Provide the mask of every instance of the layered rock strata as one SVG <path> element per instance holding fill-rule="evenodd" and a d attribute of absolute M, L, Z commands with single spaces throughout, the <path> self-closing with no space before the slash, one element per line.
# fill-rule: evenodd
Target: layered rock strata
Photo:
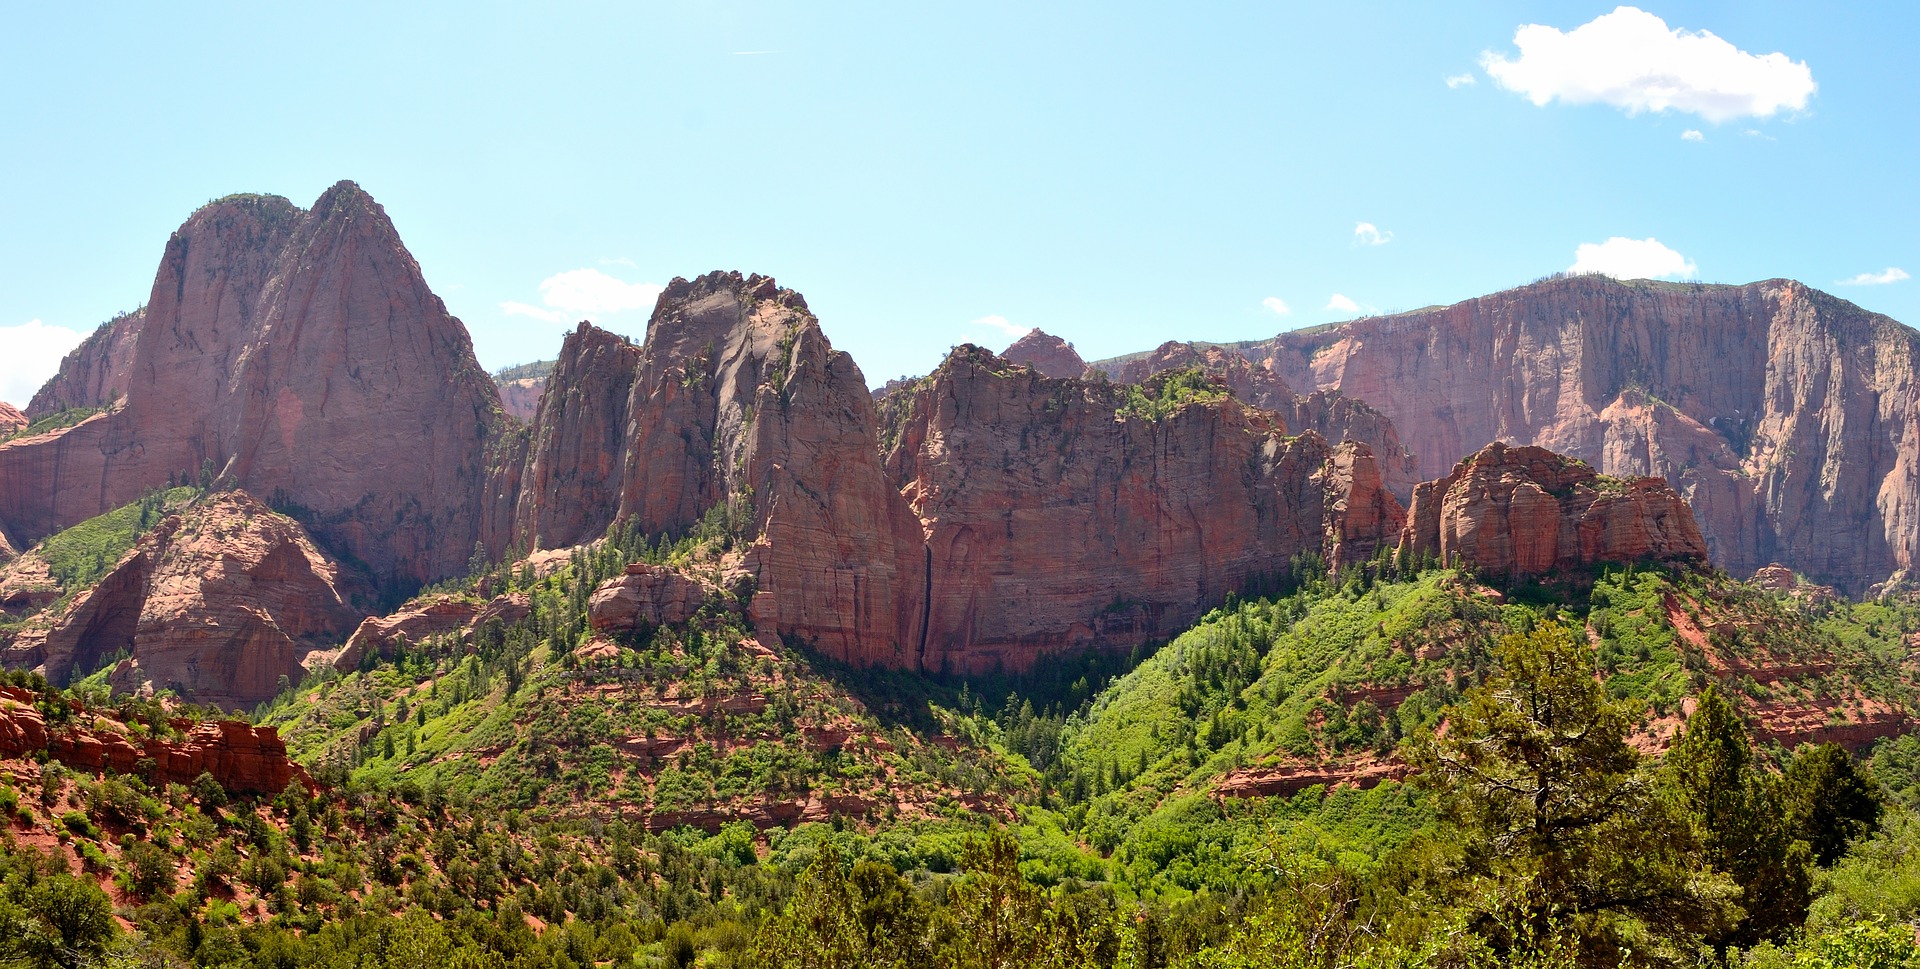
<path fill-rule="evenodd" d="M 78 595 L 58 614 L 33 620 L 0 654 L 5 666 L 36 669 L 56 683 L 98 668 L 114 656 L 125 656 L 109 675 L 109 684 L 122 691 L 172 690 L 186 699 L 234 708 L 257 704 L 277 694 L 285 681 L 299 681 L 309 655 L 334 648 L 354 626 L 360 615 L 349 604 L 353 580 L 290 519 L 275 513 L 244 492 L 215 494 L 161 521 L 94 586 Z"/>
<path fill-rule="evenodd" d="M 1670 564 L 1705 564 L 1708 550 L 1688 505 L 1663 479 L 1624 480 L 1601 477 L 1588 465 L 1535 446 L 1511 447 L 1495 442 L 1461 462 L 1448 476 L 1417 486 L 1400 543 L 1400 552 L 1450 565 L 1469 565 L 1486 574 L 1520 577 L 1545 575 L 1599 564 L 1643 561 Z"/>
<path fill-rule="evenodd" d="M 1721 287 L 1574 276 L 1447 306 L 1281 335 L 1246 352 L 1295 387 L 1333 390 L 1363 399 L 1390 417 L 1428 476 L 1441 476 L 1455 459 L 1488 440 L 1538 445 L 1585 460 L 1606 474 L 1665 476 L 1685 496 L 1698 516 L 1715 563 L 1738 575 L 1775 561 L 1853 596 L 1920 559 L 1920 388 L 1914 381 L 1920 334 L 1889 319 L 1787 279 Z"/>
<path fill-rule="evenodd" d="M 243 721 L 171 722 L 172 729 L 186 733 L 178 740 L 149 737 L 135 740 L 122 733 L 101 729 L 99 720 L 92 729 L 72 724 L 50 725 L 35 705 L 36 693 L 16 687 L 0 686 L 0 756 L 45 756 L 75 769 L 142 776 L 151 783 L 191 785 L 205 773 L 231 793 L 274 795 L 296 782 L 312 793 L 318 788 L 306 769 L 291 760 L 274 726 L 256 727 Z"/>

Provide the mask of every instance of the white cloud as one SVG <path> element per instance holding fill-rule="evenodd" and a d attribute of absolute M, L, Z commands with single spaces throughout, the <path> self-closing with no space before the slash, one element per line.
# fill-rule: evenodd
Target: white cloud
<path fill-rule="evenodd" d="M 1805 61 L 1795 62 L 1782 53 L 1752 55 L 1709 32 L 1670 28 L 1659 16 L 1625 5 L 1568 32 L 1534 23 L 1516 29 L 1517 59 L 1487 51 L 1482 58 L 1482 68 L 1502 87 L 1523 95 L 1540 107 L 1557 98 L 1570 104 L 1605 103 L 1634 114 L 1672 110 L 1696 114 L 1715 124 L 1740 117 L 1769 117 L 1784 109 L 1802 110 L 1818 88 Z"/>
<path fill-rule="evenodd" d="M 1692 142 L 1704 142 L 1705 138 L 1704 133 L 1697 129 L 1685 129 L 1680 136 L 1681 140 Z"/>
<path fill-rule="evenodd" d="M 1471 86 L 1477 83 L 1476 77 L 1471 73 L 1463 73 L 1444 78 L 1444 82 L 1449 89 L 1456 89 L 1463 86 Z"/>
<path fill-rule="evenodd" d="M 1641 240 L 1613 236 L 1603 243 L 1587 243 L 1577 246 L 1575 263 L 1568 269 L 1569 273 L 1597 273 L 1623 279 L 1691 278 L 1697 274 L 1697 264 L 1651 237 Z"/>
<path fill-rule="evenodd" d="M 664 287 L 649 283 L 629 283 L 594 268 L 581 268 L 558 273 L 543 280 L 538 287 L 544 307 L 518 301 L 506 301 L 498 304 L 503 313 L 510 316 L 525 316 L 551 323 L 565 323 L 581 318 L 602 318 L 637 309 L 651 310 Z"/>
<path fill-rule="evenodd" d="M 517 301 L 506 301 L 499 304 L 500 309 L 508 316 L 525 316 L 551 323 L 568 323 L 569 314 L 561 310 L 552 310 Z"/>
<path fill-rule="evenodd" d="M 1340 293 L 1333 293 L 1324 309 L 1346 313 L 1357 314 L 1362 311 L 1362 307 L 1352 299 Z"/>
<path fill-rule="evenodd" d="M 1889 267 L 1880 273 L 1864 273 L 1838 282 L 1837 285 L 1861 286 L 1868 285 L 1884 285 L 1907 280 L 1911 278 L 1905 270 L 1895 267 Z"/>
<path fill-rule="evenodd" d="M 996 314 L 992 314 L 971 321 L 971 325 L 995 329 L 1016 340 L 1030 332 L 1033 328 L 1012 323 L 1003 316 Z"/>
<path fill-rule="evenodd" d="M 0 328 L 0 378 L 0 399 L 24 409 L 39 387 L 57 372 L 61 359 L 85 338 L 84 334 L 63 327 L 47 325 L 37 318 L 20 325 Z"/>
<path fill-rule="evenodd" d="M 1354 239 L 1356 244 L 1376 246 L 1385 244 L 1393 239 L 1393 233 L 1389 231 L 1382 231 L 1373 224 L 1368 222 L 1358 222 L 1354 230 Z"/>
<path fill-rule="evenodd" d="M 1284 316 L 1291 314 L 1291 308 L 1281 299 L 1277 297 L 1268 297 L 1263 299 L 1261 305 L 1278 315 Z"/>

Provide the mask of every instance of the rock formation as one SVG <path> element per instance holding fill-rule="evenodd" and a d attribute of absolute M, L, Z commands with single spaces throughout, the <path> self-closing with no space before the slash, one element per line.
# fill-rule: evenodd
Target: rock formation
<path fill-rule="evenodd" d="M 548 382 L 554 392 L 542 395 L 531 429 L 525 468 L 519 479 L 513 529 L 514 542 L 521 548 L 566 548 L 599 538 L 611 523 L 626 466 L 625 452 L 633 387 L 642 351 L 618 336 L 583 322 L 565 340 Z"/>
<path fill-rule="evenodd" d="M 1715 563 L 1739 575 L 1773 561 L 1853 595 L 1920 559 L 1920 387 L 1914 380 L 1920 333 L 1793 281 L 1771 280 L 1737 287 L 1573 277 L 1554 280 L 1449 306 L 1284 334 L 1245 352 L 1296 387 L 1331 390 L 1362 399 L 1390 417 L 1429 477 L 1444 474 L 1450 463 L 1487 440 L 1538 445 L 1588 461 L 1607 475 L 1664 475 L 1685 495 L 1699 519 Z"/>
<path fill-rule="evenodd" d="M 1030 367 L 1049 377 L 1062 378 L 1078 378 L 1084 376 L 1088 366 L 1070 343 L 1035 328 L 1014 342 L 1001 356 L 1012 363 Z"/>
<path fill-rule="evenodd" d="M 833 350 L 800 295 L 760 276 L 713 272 L 694 281 L 676 279 L 663 293 L 640 348 L 584 324 L 569 339 L 522 452 L 506 455 L 489 486 L 489 499 L 513 510 L 492 518 L 490 548 L 563 545 L 600 534 L 616 521 L 650 535 L 685 534 L 697 526 L 749 543 L 734 566 L 758 586 L 749 614 L 756 623 L 850 661 L 910 665 L 903 652 L 916 637 L 917 602 L 924 589 L 925 556 L 918 525 L 884 477 L 867 383 L 849 356 Z"/>
<path fill-rule="evenodd" d="M 508 414 L 521 421 L 530 423 L 535 419 L 540 401 L 548 381 L 546 377 L 519 377 L 495 382 L 500 396 L 503 410 Z"/>
<path fill-rule="evenodd" d="M 291 760 L 274 726 L 256 727 L 243 721 L 171 722 L 171 728 L 186 734 L 179 740 L 149 737 L 137 740 L 104 727 L 104 720 L 88 717 L 94 726 L 50 725 L 34 704 L 36 693 L 18 687 L 0 686 L 0 757 L 43 755 L 78 770 L 138 775 L 155 784 L 173 783 L 191 785 L 205 772 L 231 793 L 276 795 L 295 782 L 313 792 L 318 789 L 306 770 Z"/>
<path fill-rule="evenodd" d="M 1399 504 L 1384 491 L 1365 445 L 1330 446 L 1315 433 L 1290 438 L 1272 417 L 1220 391 L 1184 402 L 1162 399 L 1146 411 L 1133 409 L 1131 389 L 1104 381 L 1051 379 L 973 346 L 962 346 L 915 389 L 886 400 L 888 472 L 923 524 L 928 558 L 927 610 L 921 629 L 918 666 L 971 674 L 1027 667 L 1045 654 L 1078 647 L 1131 645 L 1170 635 L 1224 596 L 1284 575 L 1300 553 L 1331 554 L 1352 561 L 1393 540 L 1401 525 Z"/>
<path fill-rule="evenodd" d="M 4 437 L 23 429 L 28 425 L 29 421 L 26 415 L 9 403 L 0 400 L 0 437 Z"/>
<path fill-rule="evenodd" d="M 1353 441 L 1364 444 L 1376 458 L 1385 487 L 1403 503 L 1410 500 L 1413 486 L 1422 480 L 1417 459 L 1401 442 L 1392 422 L 1364 402 L 1336 392 L 1318 391 L 1300 397 L 1279 375 L 1230 349 L 1215 345 L 1169 341 L 1148 354 L 1135 355 L 1094 365 L 1118 382 L 1139 384 L 1166 370 L 1198 368 L 1220 380 L 1242 401 L 1277 414 L 1292 433 L 1312 431 L 1332 442 Z"/>
<path fill-rule="evenodd" d="M 1585 464 L 1535 446 L 1511 447 L 1495 442 L 1458 464 L 1448 476 L 1417 486 L 1400 543 L 1401 553 L 1431 558 L 1445 564 L 1469 564 L 1485 574 L 1517 577 L 1546 575 L 1597 564 L 1644 561 L 1672 564 L 1703 564 L 1707 559 L 1707 548 L 1687 504 L 1663 479 L 1645 478 L 1628 481 L 1601 477 Z"/>
<path fill-rule="evenodd" d="M 145 312 L 108 328 L 43 394 L 50 405 L 115 394 L 124 338 L 133 342 L 124 393 L 111 409 L 54 434 L 0 444 L 0 530 L 30 542 L 183 477 L 217 479 L 299 510 L 319 539 L 385 577 L 418 582 L 463 570 L 476 539 L 488 446 L 499 412 L 497 393 L 474 359 L 466 331 L 429 290 L 382 209 L 354 184 L 345 181 L 328 190 L 308 212 L 278 197 L 237 196 L 211 203 L 194 214 L 170 239 Z"/>
<path fill-rule="evenodd" d="M 592 595 L 589 604 L 590 623 L 596 632 L 622 632 L 648 629 L 691 619 L 708 601 L 722 598 L 721 590 L 674 570 L 635 562 L 626 567 L 623 575 L 602 584 Z"/>
<path fill-rule="evenodd" d="M 170 689 L 187 699 L 233 707 L 256 705 L 280 691 L 282 677 L 298 682 L 309 655 L 335 647 L 360 617 L 349 604 L 351 581 L 293 520 L 273 512 L 243 491 L 212 495 L 160 522 L 91 589 L 81 593 L 56 615 L 34 620 L 0 654 L 5 666 L 37 669 L 55 683 L 96 669 L 116 655 L 128 656 L 108 676 L 116 690 Z"/>
<path fill-rule="evenodd" d="M 71 409 L 105 407 L 126 394 L 129 389 L 137 338 L 145 318 L 145 308 L 133 312 L 120 314 L 98 328 L 64 357 L 58 372 L 33 396 L 26 413 L 35 420 Z"/>
<path fill-rule="evenodd" d="M 432 595 L 411 601 L 387 616 L 365 618 L 354 630 L 332 663 L 341 672 L 355 670 L 369 654 L 388 655 L 401 640 L 418 645 L 432 637 L 457 635 L 464 639 L 489 621 L 514 622 L 530 614 L 529 595 L 522 592 L 501 594 L 483 603 L 473 598 L 455 595 Z"/>

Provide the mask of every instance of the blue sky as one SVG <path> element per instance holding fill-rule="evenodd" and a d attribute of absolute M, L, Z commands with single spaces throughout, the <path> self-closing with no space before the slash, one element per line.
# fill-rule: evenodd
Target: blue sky
<path fill-rule="evenodd" d="M 488 368 L 550 356 L 578 317 L 640 337 L 655 285 L 721 267 L 770 274 L 805 293 L 836 345 L 853 353 L 871 382 L 928 370 L 958 341 L 1003 347 L 1022 326 L 1042 326 L 1096 358 L 1178 339 L 1252 339 L 1299 326 L 1468 298 L 1580 265 L 1732 282 L 1790 275 L 1912 324 L 1919 322 L 1920 210 L 1920 83 L 1910 42 L 1920 34 L 1920 4 L 1651 3 L 1640 13 L 1605 4 L 836 4 L 686 3 L 601 5 L 333 4 L 300 11 L 267 4 L 15 7 L 0 38 L 0 226 L 0 398 L 21 403 L 79 332 L 145 300 L 166 235 L 207 199 L 242 190 L 282 194 L 305 206 L 337 179 L 354 178 L 384 204 L 436 290 L 466 323 Z"/>

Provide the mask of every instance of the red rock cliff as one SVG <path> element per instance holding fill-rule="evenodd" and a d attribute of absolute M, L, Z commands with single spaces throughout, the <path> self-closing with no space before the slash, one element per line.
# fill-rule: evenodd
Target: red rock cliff
<path fill-rule="evenodd" d="M 1601 477 L 1588 466 L 1541 448 L 1493 443 L 1460 463 L 1448 476 L 1417 486 L 1401 540 L 1401 552 L 1433 557 L 1442 563 L 1471 565 L 1485 574 L 1508 576 L 1538 576 L 1600 563 L 1647 562 L 1702 564 L 1708 551 L 1690 509 L 1677 493 L 1658 477 L 1623 480 Z"/>
<path fill-rule="evenodd" d="M 1047 654 L 1078 647 L 1130 645 L 1170 635 L 1230 593 L 1284 573 L 1300 552 L 1326 553 L 1350 561 L 1391 542 L 1401 526 L 1400 506 L 1383 488 L 1365 446 L 1330 447 L 1316 434 L 1289 439 L 1273 416 L 1228 397 L 1173 406 L 1155 416 L 1129 410 L 1129 388 L 1101 381 L 1051 379 L 975 347 L 958 347 L 932 376 L 887 400 L 889 472 L 918 515 L 928 538 L 929 584 L 920 666 L 966 674 L 1026 668 Z"/>
<path fill-rule="evenodd" d="M 1048 377 L 1065 378 L 1083 377 L 1088 366 L 1069 342 L 1034 328 L 1011 345 L 1001 356 L 1008 361 L 1033 368 Z"/>
<path fill-rule="evenodd" d="M 1166 370 L 1199 368 L 1225 384 L 1242 401 L 1277 414 L 1294 434 L 1310 430 L 1333 442 L 1352 441 L 1364 444 L 1374 456 L 1384 484 L 1402 503 L 1410 499 L 1413 487 L 1421 480 L 1417 458 L 1402 444 L 1391 420 L 1362 401 L 1336 392 L 1318 391 L 1301 397 L 1271 368 L 1253 363 L 1243 355 L 1223 347 L 1170 341 L 1151 353 L 1101 365 L 1105 372 L 1117 382 L 1139 384 Z"/>
<path fill-rule="evenodd" d="M 1359 320 L 1321 331 L 1284 334 L 1248 352 L 1295 386 L 1332 390 L 1363 399 L 1389 416 L 1430 477 L 1487 440 L 1535 444 L 1588 461 L 1607 475 L 1664 475 L 1685 495 L 1698 516 L 1716 564 L 1740 575 L 1773 561 L 1853 594 L 1920 559 L 1920 388 L 1914 380 L 1920 333 L 1790 280 L 1721 287 L 1577 277 L 1550 281 L 1433 310 Z"/>
<path fill-rule="evenodd" d="M 170 479 L 211 471 L 229 483 L 305 508 L 318 538 L 385 575 L 424 581 L 464 569 L 478 532 L 487 450 L 499 412 L 498 395 L 475 361 L 466 332 L 429 290 L 382 209 L 356 185 L 344 181 L 326 192 L 309 212 L 277 197 L 232 197 L 198 210 L 170 239 L 145 312 L 137 323 L 124 397 L 108 412 L 52 435 L 0 444 L 0 523 L 18 539 L 30 541 L 133 500 Z"/>
<path fill-rule="evenodd" d="M 23 429 L 28 425 L 29 421 L 26 415 L 9 403 L 0 400 L 0 436 L 4 436 Z"/>
<path fill-rule="evenodd" d="M 145 315 L 144 309 L 121 314 L 97 329 L 63 358 L 59 371 L 34 396 L 26 412 L 36 419 L 72 408 L 103 407 L 126 394 L 129 386 L 135 346 Z"/>
<path fill-rule="evenodd" d="M 54 682 L 95 669 L 118 652 L 129 655 L 108 677 L 115 690 L 172 689 L 186 699 L 234 708 L 254 705 L 277 694 L 281 677 L 298 682 L 310 655 L 336 647 L 354 627 L 359 615 L 347 604 L 351 582 L 332 559 L 315 546 L 295 521 L 274 513 L 243 491 L 208 496 L 183 512 L 164 519 L 95 586 L 77 596 L 61 613 L 30 623 L 0 655 L 5 666 L 38 669 Z"/>
<path fill-rule="evenodd" d="M 151 737 L 131 741 L 120 724 L 109 724 L 96 717 L 80 717 L 92 726 L 49 724 L 34 704 L 37 695 L 19 687 L 0 686 L 0 756 L 15 757 L 42 754 L 76 769 L 139 775 L 154 783 L 192 784 L 203 773 L 209 774 L 228 792 L 273 795 L 295 782 L 313 792 L 318 788 L 305 769 L 290 759 L 275 727 L 257 727 L 241 721 L 173 722 L 187 734 L 178 741 Z"/>
<path fill-rule="evenodd" d="M 756 579 L 752 620 L 849 662 L 911 666 L 926 559 L 917 524 L 882 472 L 872 401 L 860 372 L 848 355 L 833 350 L 800 295 L 764 277 L 714 272 L 693 281 L 677 279 L 663 292 L 641 347 L 583 324 L 567 341 L 522 453 L 505 455 L 490 491 L 514 512 L 494 529 L 493 548 L 565 545 L 597 536 L 617 520 L 649 534 L 684 534 L 714 511 L 749 544 L 736 566 Z"/>

